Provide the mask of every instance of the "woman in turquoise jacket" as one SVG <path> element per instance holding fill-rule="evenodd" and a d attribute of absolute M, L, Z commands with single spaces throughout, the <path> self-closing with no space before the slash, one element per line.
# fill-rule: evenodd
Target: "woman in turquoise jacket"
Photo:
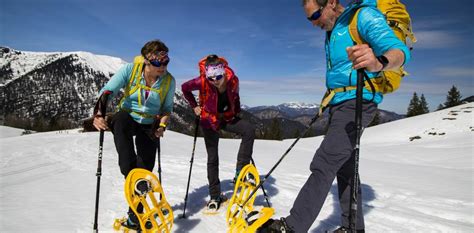
<path fill-rule="evenodd" d="M 123 96 L 112 119 L 110 128 L 114 136 L 114 141 L 119 157 L 119 167 L 125 178 L 133 168 L 142 168 L 152 171 L 155 163 L 156 141 L 163 136 L 170 116 L 173 110 L 173 100 L 175 92 L 175 81 L 173 77 L 166 69 L 169 62 L 168 49 L 164 43 L 159 40 L 155 40 L 146 43 L 141 50 L 141 56 L 137 56 L 132 63 L 123 66 L 100 91 L 100 97 L 95 109 L 93 125 L 99 130 L 105 130 L 110 129 L 104 118 L 105 113 L 100 112 L 102 105 L 107 104 L 107 100 L 111 100 L 113 96 L 118 94 L 123 87 L 124 91 Z M 132 228 L 139 223 L 133 211 L 129 210 L 129 218 L 127 224 Z M 133 140 L 135 135 L 135 144 Z"/>
<path fill-rule="evenodd" d="M 375 0 L 355 1 L 345 9 L 337 0 L 303 0 L 304 10 L 309 21 L 314 25 L 326 31 L 325 49 L 327 62 L 326 85 L 329 90 L 341 88 L 345 91 L 337 92 L 329 103 L 330 120 L 328 130 L 310 165 L 311 174 L 300 191 L 290 211 L 290 216 L 276 220 L 271 220 L 263 225 L 260 232 L 307 232 L 320 212 L 334 179 L 337 177 L 342 226 L 334 232 L 343 233 L 348 232 L 350 211 L 349 207 L 351 190 L 355 174 L 354 169 L 354 147 L 356 139 L 355 106 L 356 91 L 344 89 L 356 85 L 357 75 L 357 69 L 364 69 L 370 79 L 374 78 L 382 71 L 396 69 L 406 63 L 410 58 L 409 49 L 395 35 L 386 22 L 383 14 L 377 9 Z M 364 87 L 362 114 L 362 126 L 366 127 L 372 120 L 379 104 L 383 98 L 382 93 L 373 93 Z M 357 20 L 357 29 L 366 44 L 355 45 L 349 32 L 349 23 L 357 8 L 361 8 Z M 357 208 L 356 233 L 365 232 L 362 206 L 360 185 L 359 184 Z"/>

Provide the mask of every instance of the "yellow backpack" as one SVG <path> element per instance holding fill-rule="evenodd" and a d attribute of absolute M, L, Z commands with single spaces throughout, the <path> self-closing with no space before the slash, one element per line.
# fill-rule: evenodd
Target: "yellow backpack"
<path fill-rule="evenodd" d="M 405 5 L 398 0 L 377 0 L 376 3 L 379 10 L 385 15 L 387 23 L 398 38 L 403 42 L 409 46 L 410 50 L 412 49 L 412 44 L 416 42 L 416 39 L 412 31 L 411 24 L 411 19 L 409 14 L 406 9 Z M 402 78 L 409 73 L 405 72 L 403 67 L 401 67 L 397 70 L 385 71 L 381 72 L 379 77 L 369 80 L 372 82 L 376 92 L 380 92 L 384 94 L 393 92 L 399 88 Z M 351 36 L 355 43 L 360 44 L 365 43 L 360 36 L 357 27 L 357 20 L 359 12 L 361 8 L 358 8 L 352 18 L 349 25 L 349 31 Z M 407 38 L 409 39 L 411 43 L 407 44 Z"/>

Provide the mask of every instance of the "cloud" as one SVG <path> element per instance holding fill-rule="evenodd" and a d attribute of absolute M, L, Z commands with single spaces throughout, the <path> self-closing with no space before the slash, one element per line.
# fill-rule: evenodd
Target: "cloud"
<path fill-rule="evenodd" d="M 290 49 L 298 46 L 304 45 L 308 42 L 305 40 L 301 40 L 297 41 L 292 41 L 288 42 L 287 47 L 288 48 Z"/>
<path fill-rule="evenodd" d="M 250 106 L 271 105 L 277 105 L 286 102 L 294 102 L 319 103 L 326 90 L 324 78 L 315 76 L 311 77 L 284 77 L 274 78 L 271 80 L 240 80 L 240 94 L 242 103 Z"/>
<path fill-rule="evenodd" d="M 309 94 L 314 95 L 323 94 L 326 89 L 325 82 L 323 75 L 314 75 L 310 76 L 272 77 L 271 80 L 259 78 L 253 78 L 240 81 L 241 91 L 244 91 L 250 94 L 267 95 L 269 96 L 277 94 L 278 95 L 305 95 Z"/>
<path fill-rule="evenodd" d="M 455 25 L 458 25 L 463 22 L 456 18 L 450 18 L 442 17 L 444 18 L 436 17 L 426 17 L 425 19 L 417 20 L 413 21 L 413 22 L 412 26 L 415 33 L 419 31 L 426 31 L 435 29 L 440 28 L 449 28 Z"/>
<path fill-rule="evenodd" d="M 448 77 L 464 77 L 473 78 L 474 76 L 474 68 L 470 67 L 441 67 L 439 68 L 435 68 L 433 72 L 439 76 Z"/>
<path fill-rule="evenodd" d="M 277 35 L 270 34 L 266 35 L 269 39 L 275 42 L 275 44 L 282 45 L 285 47 L 290 49 L 295 48 L 305 48 L 308 46 L 314 48 L 324 48 L 325 37 L 325 33 L 317 28 L 307 28 L 303 29 L 299 28 L 283 28 L 281 33 Z"/>
<path fill-rule="evenodd" d="M 414 92 L 435 95 L 446 95 L 449 89 L 454 85 L 458 87 L 462 92 L 474 94 L 474 68 L 468 65 L 464 66 L 458 65 L 456 66 L 431 66 L 426 69 L 422 69 L 412 73 L 404 78 L 403 79 L 400 88 L 395 92 L 409 94 Z"/>
<path fill-rule="evenodd" d="M 455 81 L 451 79 L 447 79 L 442 82 L 406 82 L 402 81 L 400 88 L 395 93 L 402 94 L 408 94 L 416 92 L 420 94 L 422 93 L 426 95 L 428 94 L 433 95 L 446 95 L 450 88 L 454 85 L 461 89 L 463 93 L 472 93 L 474 86 L 472 82 L 468 80 L 468 83 L 462 83 L 458 81 Z"/>
<path fill-rule="evenodd" d="M 461 35 L 451 32 L 453 31 L 435 30 L 429 30 L 425 31 L 415 31 L 415 35 L 418 41 L 414 46 L 416 48 L 428 49 L 432 49 L 447 48 L 456 47 L 464 43 L 464 39 Z"/>

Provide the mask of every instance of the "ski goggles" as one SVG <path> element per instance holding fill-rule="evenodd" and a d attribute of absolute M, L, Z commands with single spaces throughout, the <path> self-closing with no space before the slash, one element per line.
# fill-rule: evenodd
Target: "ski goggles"
<path fill-rule="evenodd" d="M 222 75 L 210 76 L 206 78 L 210 81 L 217 81 L 223 78 L 224 77 L 223 73 Z"/>
<path fill-rule="evenodd" d="M 306 18 L 310 21 L 315 21 L 319 19 L 321 17 L 322 11 L 324 7 L 320 7 L 320 9 L 319 9 L 313 13 L 310 17 L 308 17 Z"/>
<path fill-rule="evenodd" d="M 151 65 L 156 66 L 154 67 L 159 67 L 168 65 L 168 64 L 170 60 L 168 56 L 167 52 L 163 51 L 160 51 L 156 53 L 153 59 L 147 59 Z"/>
<path fill-rule="evenodd" d="M 168 65 L 168 64 L 170 60 L 168 56 L 158 59 L 150 60 L 148 60 L 152 66 L 158 67 L 159 69 L 159 67 Z"/>
<path fill-rule="evenodd" d="M 225 68 L 223 64 L 213 64 L 215 65 L 210 65 L 206 67 L 206 76 L 209 81 L 217 81 L 223 78 L 223 77 L 225 73 Z"/>

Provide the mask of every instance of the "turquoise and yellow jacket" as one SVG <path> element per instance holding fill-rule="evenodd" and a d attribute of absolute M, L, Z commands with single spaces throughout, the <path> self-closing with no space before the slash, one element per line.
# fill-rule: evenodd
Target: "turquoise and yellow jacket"
<path fill-rule="evenodd" d="M 357 8 L 362 7 L 357 19 L 358 31 L 363 40 L 367 42 L 373 50 L 376 56 L 382 55 L 389 50 L 394 49 L 400 49 L 405 55 L 404 65 L 409 61 L 411 56 L 408 47 L 401 41 L 396 36 L 386 22 L 383 14 L 377 9 L 375 0 L 364 0 L 362 3 L 349 5 L 336 21 L 332 32 L 327 32 L 325 44 L 327 66 L 326 79 L 326 85 L 328 89 L 333 89 L 342 87 L 355 86 L 357 79 L 357 71 L 352 68 L 352 63 L 347 56 L 346 48 L 355 45 L 349 33 L 349 23 Z M 351 99 L 355 99 L 356 90 L 336 93 L 329 105 L 334 105 Z M 374 94 L 365 88 L 363 98 L 366 100 L 372 100 L 377 104 L 381 103 L 383 99 L 383 95 L 379 93 Z M 367 72 L 369 78 L 377 78 L 378 72 Z"/>
<path fill-rule="evenodd" d="M 173 102 L 175 91 L 175 80 L 171 74 L 167 72 L 163 75 L 150 87 L 146 87 L 146 83 L 142 72 L 136 72 L 136 77 L 130 82 L 134 67 L 134 63 L 129 63 L 120 68 L 112 77 L 106 85 L 100 90 L 99 97 L 105 90 L 112 91 L 114 97 L 123 88 L 125 92 L 125 96 L 120 103 L 117 110 L 123 110 L 129 112 L 132 117 L 137 123 L 144 124 L 152 124 L 157 115 L 169 115 L 173 110 Z M 147 89 L 149 91 L 147 99 L 146 96 Z"/>

